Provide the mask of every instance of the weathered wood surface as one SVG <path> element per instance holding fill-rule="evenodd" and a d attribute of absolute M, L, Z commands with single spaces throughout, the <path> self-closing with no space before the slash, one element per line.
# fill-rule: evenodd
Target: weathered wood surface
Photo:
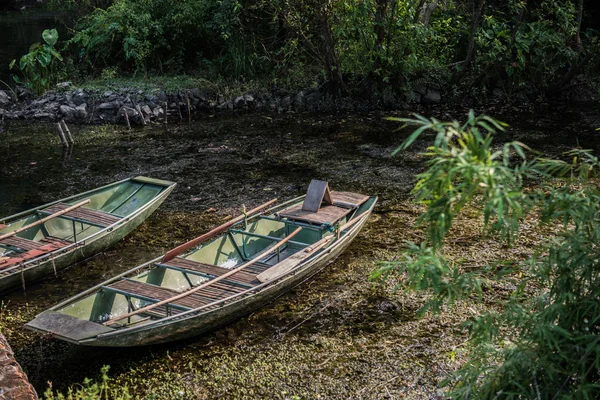
<path fill-rule="evenodd" d="M 245 215 L 241 215 L 225 223 L 198 237 L 175 248 L 166 253 L 161 262 L 166 262 L 183 253 L 201 244 L 223 232 L 236 223 L 259 212 L 265 208 L 275 203 L 278 200 L 275 198 L 247 212 Z"/>
<path fill-rule="evenodd" d="M 230 269 L 213 265 L 198 262 L 182 258 L 177 257 L 162 265 L 177 267 L 180 269 L 187 270 L 200 273 L 210 278 L 218 277 L 230 271 Z M 231 275 L 228 281 L 237 281 L 245 285 L 249 285 L 251 286 L 257 284 L 255 275 L 245 271 L 241 271 L 232 275 Z"/>
<path fill-rule="evenodd" d="M 82 208 L 70 211 L 64 214 L 64 216 L 90 222 L 94 224 L 105 226 L 109 226 L 119 221 L 121 218 L 117 216 L 109 214 L 105 212 L 97 210 Z M 43 210 L 44 212 L 55 213 L 66 209 L 69 205 L 62 203 L 58 203 Z"/>
<path fill-rule="evenodd" d="M 37 393 L 33 387 L 29 382 L 27 377 L 18 363 L 15 359 L 13 351 L 3 335 L 0 332 L 0 399 L 23 400 L 33 400 L 38 399 Z"/>
<path fill-rule="evenodd" d="M 323 200 L 325 200 L 326 204 L 331 205 L 333 204 L 329 187 L 327 181 L 316 180 L 312 180 L 309 185 L 305 199 L 302 205 L 302 210 L 310 212 L 317 212 L 322 204 Z"/>
<path fill-rule="evenodd" d="M 277 279 L 278 278 L 291 271 L 313 254 L 329 243 L 335 236 L 331 235 L 323 238 L 306 248 L 301 250 L 270 268 L 257 275 L 256 279 L 262 283 Z M 362 219 L 362 216 L 358 216 L 337 229 L 341 232 L 348 229 Z"/>
<path fill-rule="evenodd" d="M 333 224 L 341 219 L 351 211 L 350 209 L 333 206 L 324 206 L 317 212 L 313 212 L 304 210 L 298 205 L 278 214 L 282 217 L 285 217 L 293 220 L 317 224 Z"/>
<path fill-rule="evenodd" d="M 256 278 L 259 282 L 264 283 L 278 278 L 291 271 L 301 263 L 332 240 L 334 236 L 329 236 L 324 238 L 307 248 L 299 251 L 256 276 Z"/>
<path fill-rule="evenodd" d="M 349 208 L 357 208 L 369 199 L 369 196 L 357 193 L 349 192 L 342 192 L 334 191 L 331 193 L 333 200 L 333 205 Z"/>
<path fill-rule="evenodd" d="M 0 241 L 7 238 L 15 235 L 26 230 L 36 226 L 44 223 L 52 219 L 60 216 L 69 212 L 90 202 L 90 200 L 88 199 L 66 208 L 56 213 L 50 215 L 39 220 L 8 233 L 4 234 L 0 236 Z"/>
<path fill-rule="evenodd" d="M 286 243 L 303 229 L 299 227 L 275 245 L 256 256 L 251 260 L 239 266 L 220 276 L 199 285 L 171 298 L 163 300 L 141 308 L 135 311 L 112 319 L 104 323 L 105 325 L 109 325 L 122 319 L 148 311 L 156 307 L 171 303 L 172 303 L 199 291 L 200 290 L 212 285 L 225 279 L 251 265 L 257 262 Z"/>

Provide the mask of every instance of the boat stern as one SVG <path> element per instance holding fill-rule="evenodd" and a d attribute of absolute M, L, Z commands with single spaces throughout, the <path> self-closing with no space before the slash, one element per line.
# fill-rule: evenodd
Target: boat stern
<path fill-rule="evenodd" d="M 47 311 L 38 315 L 31 321 L 25 324 L 26 328 L 33 331 L 52 335 L 60 339 L 77 344 L 81 344 L 81 341 L 92 338 L 104 333 L 114 331 L 114 329 L 100 324 L 85 320 L 80 319 L 66 314 L 52 311 Z"/>

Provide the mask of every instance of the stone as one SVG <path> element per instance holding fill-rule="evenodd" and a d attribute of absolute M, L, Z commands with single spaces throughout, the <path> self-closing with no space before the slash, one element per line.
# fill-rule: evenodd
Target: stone
<path fill-rule="evenodd" d="M 11 104 L 12 103 L 12 99 L 5 91 L 1 90 L 0 91 L 0 106 L 5 107 Z"/>
<path fill-rule="evenodd" d="M 3 335 L 0 333 L 0 388 L 1 390 L 0 397 L 8 399 L 33 400 L 38 399 L 37 393 L 33 387 L 29 382 L 26 375 L 14 357 L 14 353 Z"/>
<path fill-rule="evenodd" d="M 234 103 L 235 108 L 240 108 L 245 106 L 246 104 L 245 100 L 243 96 L 240 96 L 235 98 Z"/>
<path fill-rule="evenodd" d="M 304 108 L 305 98 L 305 92 L 303 91 L 301 91 L 297 93 L 294 99 L 294 106 L 296 110 L 300 110 Z"/>
<path fill-rule="evenodd" d="M 81 90 L 82 91 L 77 91 L 72 97 L 72 102 L 78 106 L 87 102 L 88 98 L 88 96 L 85 92 Z"/>
<path fill-rule="evenodd" d="M 316 92 L 311 93 L 306 96 L 306 106 L 310 109 L 316 109 L 321 99 L 321 95 L 318 91 L 314 91 Z"/>
<path fill-rule="evenodd" d="M 31 102 L 30 105 L 33 108 L 38 108 L 42 106 L 48 102 L 48 99 L 46 98 L 39 98 L 41 99 L 37 99 Z"/>
<path fill-rule="evenodd" d="M 59 111 L 60 103 L 56 102 L 48 102 L 43 108 L 42 110 L 45 112 L 57 114 L 56 113 Z"/>
<path fill-rule="evenodd" d="M 75 109 L 69 106 L 65 105 L 61 105 L 59 109 L 60 110 L 60 114 L 67 120 L 73 120 L 75 117 Z"/>
<path fill-rule="evenodd" d="M 292 103 L 291 97 L 289 96 L 287 96 L 282 99 L 280 104 L 283 109 L 289 109 Z"/>
<path fill-rule="evenodd" d="M 112 110 L 115 108 L 115 104 L 111 102 L 103 102 L 105 103 L 101 103 L 98 107 L 99 110 Z"/>
<path fill-rule="evenodd" d="M 88 104 L 84 103 L 82 104 L 81 104 L 75 108 L 75 117 L 79 120 L 85 120 L 87 117 L 87 105 Z"/>
<path fill-rule="evenodd" d="M 422 97 L 422 103 L 425 104 L 436 104 L 440 102 L 441 100 L 441 94 L 439 90 L 433 89 L 429 89 L 426 94 Z"/>
<path fill-rule="evenodd" d="M 147 116 L 153 115 L 151 107 L 147 105 L 143 105 L 141 108 L 141 111 Z"/>
<path fill-rule="evenodd" d="M 127 118 L 125 116 L 126 114 L 128 118 L 130 123 L 131 124 L 142 124 L 143 122 L 143 118 L 139 113 L 138 111 L 130 107 L 121 107 L 119 110 L 118 114 L 118 118 L 121 122 L 126 123 Z"/>
<path fill-rule="evenodd" d="M 62 89 L 68 88 L 72 83 L 70 81 L 67 81 L 63 82 L 57 83 L 56 87 Z"/>
<path fill-rule="evenodd" d="M 54 119 L 54 114 L 41 111 L 38 111 L 34 113 L 33 118 L 37 120 L 50 120 Z"/>
<path fill-rule="evenodd" d="M 413 91 L 422 95 L 426 95 L 427 93 L 427 85 L 423 83 L 419 83 L 414 87 Z"/>
<path fill-rule="evenodd" d="M 164 119 L 164 109 L 161 107 L 155 107 L 152 111 L 154 115 L 157 119 Z"/>
<path fill-rule="evenodd" d="M 159 91 L 157 95 L 158 100 L 163 103 L 168 101 L 168 97 L 164 91 Z"/>
<path fill-rule="evenodd" d="M 104 97 L 108 97 L 106 98 L 113 96 L 113 92 L 111 91 L 108 91 L 104 92 Z"/>

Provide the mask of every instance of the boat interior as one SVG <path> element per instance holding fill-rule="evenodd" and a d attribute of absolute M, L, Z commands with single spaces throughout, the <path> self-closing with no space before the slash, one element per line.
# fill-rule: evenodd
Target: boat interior
<path fill-rule="evenodd" d="M 164 262 L 159 261 L 133 276 L 106 283 L 100 289 L 86 297 L 80 298 L 55 311 L 81 319 L 98 323 L 106 323 L 113 328 L 144 324 L 168 316 L 205 306 L 207 310 L 220 307 L 216 303 L 224 299 L 249 290 L 261 284 L 257 276 L 302 250 L 328 236 L 336 235 L 335 226 L 340 226 L 370 209 L 376 199 L 361 194 L 342 192 L 331 192 L 333 203 L 320 206 L 316 212 L 302 211 L 302 200 L 277 213 L 256 216 L 233 225 L 224 233 L 194 249 Z M 193 288 L 198 289 L 194 293 L 132 316 L 127 316 L 132 312 L 158 302 L 164 302 Z M 249 264 L 241 270 L 219 280 L 217 278 L 242 265 Z M 212 280 L 216 281 L 201 288 L 197 287 Z M 277 247 L 275 251 L 263 254 L 272 247 Z M 286 242 L 278 248 L 277 244 L 282 241 Z M 301 226 L 301 231 L 293 234 Z"/>
<path fill-rule="evenodd" d="M 149 202 L 164 190 L 166 186 L 150 183 L 141 178 L 134 178 L 124 182 L 99 189 L 90 193 L 75 197 L 63 202 L 55 203 L 47 207 L 27 213 L 7 222 L 0 223 L 0 269 L 21 263 L 87 238 L 105 228 L 118 222 Z M 65 210 L 85 200 L 90 201 L 65 213 Z M 20 233 L 1 238 L 7 234 L 24 228 Z M 57 216 L 52 215 L 63 212 Z M 39 222 L 47 218 L 45 222 Z"/>

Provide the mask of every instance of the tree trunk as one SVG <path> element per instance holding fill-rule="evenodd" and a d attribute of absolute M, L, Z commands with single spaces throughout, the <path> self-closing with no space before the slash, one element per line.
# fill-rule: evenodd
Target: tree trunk
<path fill-rule="evenodd" d="M 581 49 L 582 45 L 581 36 L 581 28 L 583 13 L 583 0 L 578 0 L 577 9 L 577 20 L 576 18 L 577 27 L 575 40 L 575 44 L 577 49 Z"/>
<path fill-rule="evenodd" d="M 474 6 L 472 28 L 469 40 L 468 49 L 467 54 L 462 66 L 454 76 L 453 79 L 454 82 L 458 82 L 464 75 L 469 68 L 471 63 L 475 56 L 476 47 L 475 44 L 477 33 L 481 23 L 485 1 L 486 0 L 479 0 L 479 4 L 475 8 Z"/>
<path fill-rule="evenodd" d="M 329 13 L 327 9 L 327 3 L 318 6 L 318 18 L 319 30 L 321 41 L 321 50 L 328 78 L 328 83 L 329 93 L 336 96 L 346 91 L 345 85 L 343 81 L 339 59 L 335 50 L 335 44 L 329 19 Z"/>
<path fill-rule="evenodd" d="M 432 0 L 434 1 L 426 2 L 423 6 L 422 12 L 420 17 L 420 21 L 423 25 L 427 27 L 429 24 L 432 15 L 439 5 L 439 0 Z"/>
<path fill-rule="evenodd" d="M 382 63 L 383 44 L 385 40 L 386 36 L 386 28 L 385 23 L 386 19 L 385 17 L 389 7 L 390 0 L 377 0 L 376 7 L 376 11 L 374 23 L 374 31 L 376 36 L 374 46 L 374 50 L 375 58 L 371 73 L 375 75 L 377 70 L 381 67 Z"/>

